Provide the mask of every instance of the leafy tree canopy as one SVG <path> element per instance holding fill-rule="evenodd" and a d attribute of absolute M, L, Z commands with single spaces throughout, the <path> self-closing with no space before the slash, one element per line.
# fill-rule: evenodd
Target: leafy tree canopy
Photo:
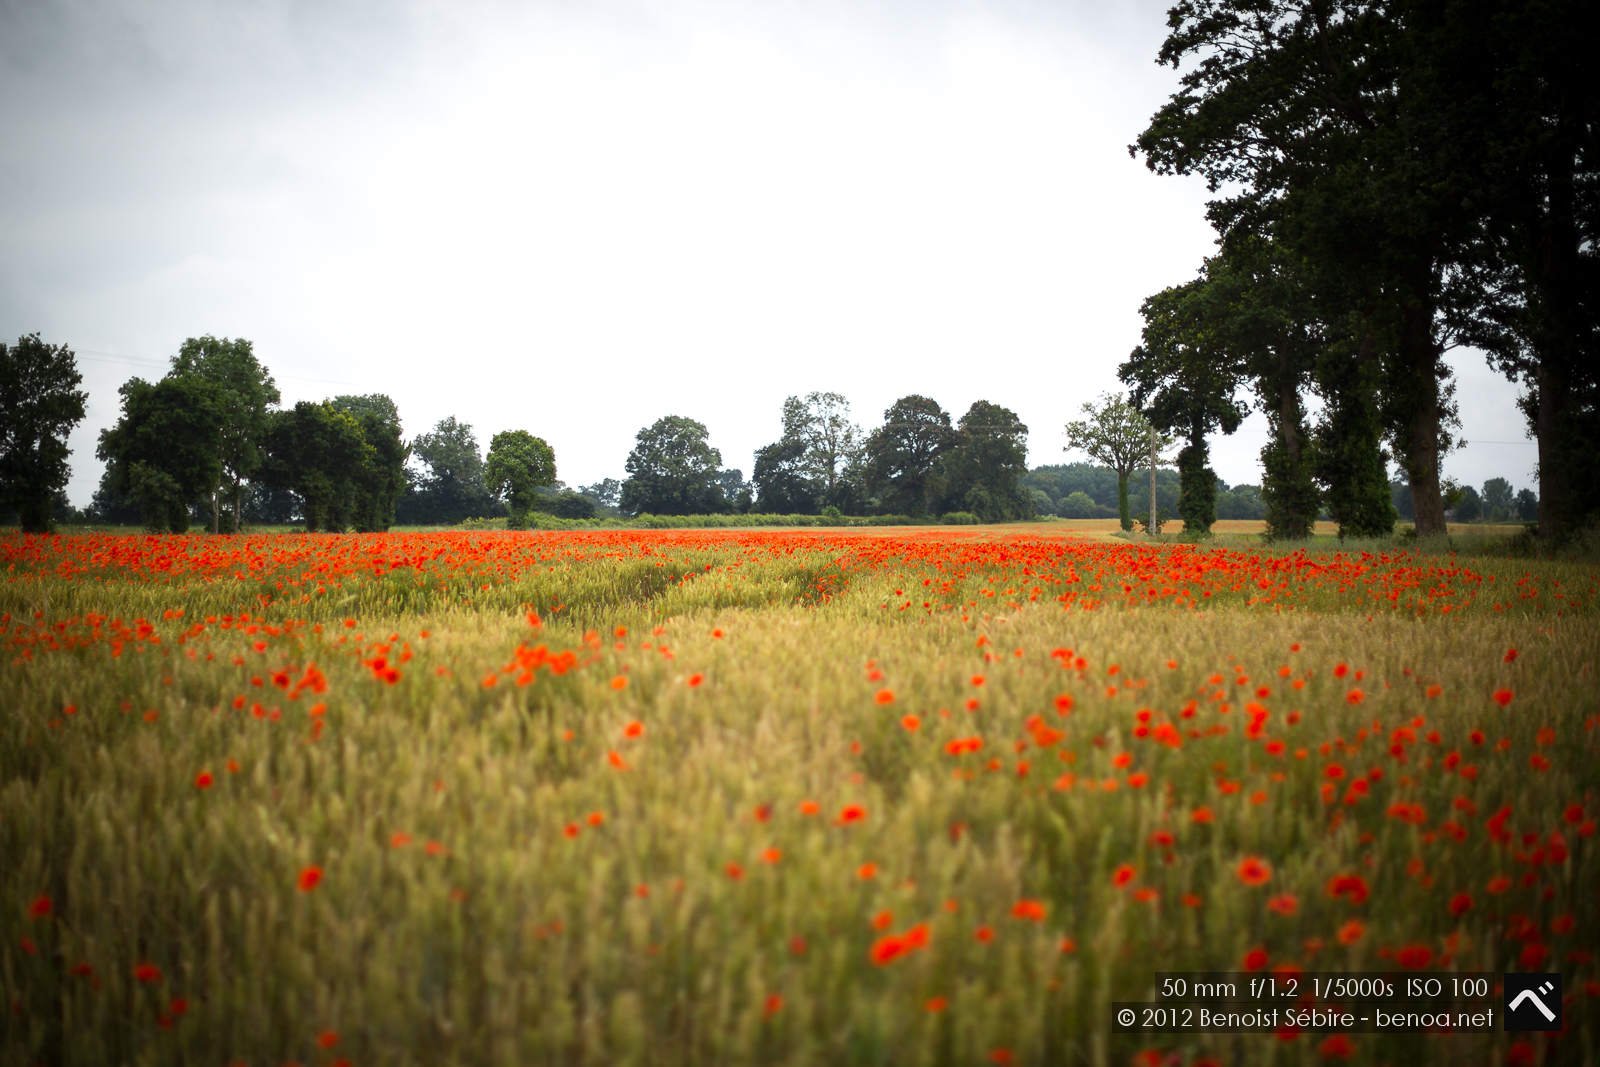
<path fill-rule="evenodd" d="M 261 465 L 269 411 L 282 399 L 271 375 L 254 355 L 252 343 L 244 338 L 221 339 L 208 335 L 185 340 L 172 360 L 169 377 L 194 379 L 209 384 L 223 416 L 216 445 L 219 463 L 219 482 L 207 490 L 212 499 L 213 533 L 220 528 L 220 501 L 225 491 L 233 500 L 232 517 L 233 529 L 238 530 L 243 482 L 255 474 Z"/>
<path fill-rule="evenodd" d="M 411 443 L 411 455 L 421 466 L 414 493 L 407 503 L 407 521 L 453 524 L 468 518 L 491 515 L 498 509 L 485 481 L 483 457 L 472 427 L 451 416 L 439 421 L 432 431 L 417 435 Z"/>
<path fill-rule="evenodd" d="M 367 439 L 360 419 L 328 402 L 299 402 L 290 409 L 274 413 L 270 420 L 267 441 L 268 459 L 262 475 L 265 482 L 294 492 L 308 533 L 323 530 L 338 533 L 363 522 L 364 473 L 379 466 L 378 450 Z"/>
<path fill-rule="evenodd" d="M 1020 480 L 1026 473 L 1026 453 L 1027 428 L 1012 410 L 982 400 L 974 402 L 957 424 L 954 445 L 943 454 L 939 464 L 946 504 L 949 510 L 969 510 L 985 521 L 1001 521 L 1033 515 L 1032 499 L 1021 490 Z"/>
<path fill-rule="evenodd" d="M 1114 470 L 1118 477 L 1119 516 L 1124 531 L 1133 528 L 1128 501 L 1128 478 L 1137 465 L 1148 457 L 1151 441 L 1152 427 L 1142 414 L 1122 395 L 1103 394 L 1097 403 L 1085 403 L 1082 407 L 1083 418 L 1066 424 L 1066 451 L 1082 451 L 1095 461 Z"/>
<path fill-rule="evenodd" d="M 911 515 L 925 514 L 937 504 L 935 469 L 940 456 L 956 443 L 956 433 L 949 416 L 937 402 L 925 396 L 912 394 L 901 398 L 885 411 L 883 424 L 868 436 L 864 450 L 864 464 L 868 491 L 877 496 L 886 511 Z"/>
<path fill-rule="evenodd" d="M 709 432 L 703 424 L 688 417 L 669 415 L 640 430 L 625 466 L 628 476 L 622 487 L 619 503 L 622 510 L 634 514 L 646 512 L 665 515 L 706 514 L 725 512 L 728 506 L 721 482 L 721 455 L 709 442 Z"/>
<path fill-rule="evenodd" d="M 182 532 L 188 529 L 191 504 L 219 486 L 223 465 L 216 445 L 224 422 L 223 405 L 214 385 L 196 377 L 167 377 L 153 384 L 135 377 L 121 387 L 122 415 L 116 424 L 101 433 L 97 455 L 108 463 L 111 486 L 118 495 L 135 503 L 149 529 Z"/>
<path fill-rule="evenodd" d="M 506 501 L 511 528 L 520 528 L 526 525 L 528 512 L 534 507 L 541 487 L 553 485 L 556 481 L 555 453 L 546 441 L 523 430 L 510 430 L 498 433 L 492 438 L 485 468 L 485 479 L 491 493 Z"/>
<path fill-rule="evenodd" d="M 53 525 L 53 499 L 62 491 L 69 476 L 67 436 L 85 416 L 87 394 L 78 388 L 81 382 L 74 354 L 66 345 L 45 344 L 37 333 L 23 336 L 13 346 L 0 341 L 0 511 L 16 510 L 23 532 L 47 532 Z"/>

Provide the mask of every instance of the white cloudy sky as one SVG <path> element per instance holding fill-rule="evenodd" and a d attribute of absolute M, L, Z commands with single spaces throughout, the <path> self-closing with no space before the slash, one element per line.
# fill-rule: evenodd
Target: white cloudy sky
<path fill-rule="evenodd" d="M 898 395 L 927 393 L 957 417 L 979 397 L 1013 408 L 1030 428 L 1030 463 L 1063 462 L 1062 426 L 1085 400 L 1117 386 L 1114 369 L 1138 341 L 1142 297 L 1190 277 L 1211 245 L 1199 182 L 1153 176 L 1125 150 L 1176 82 L 1152 60 L 1165 34 L 1164 2 L 879 0 L 719 3 L 708 0 L 334 3 L 305 0 L 224 3 L 0 1 L 0 337 L 36 331 L 76 349 L 90 395 L 89 416 L 73 437 L 72 500 L 86 503 L 101 473 L 93 442 L 117 416 L 117 385 L 133 374 L 157 378 L 185 336 L 247 336 L 290 402 L 348 392 L 385 391 L 397 401 L 409 436 L 452 414 L 489 436 L 522 427 L 550 440 L 568 484 L 620 476 L 636 430 L 669 412 L 703 420 L 728 464 L 750 472 L 752 451 L 777 437 L 782 398 L 816 389 L 843 392 L 869 430 Z M 1534 458 L 1509 386 L 1471 353 L 1456 358 L 1467 447 L 1447 460 L 1447 474 L 1472 484 L 1500 474 L 1529 485 Z M 1228 482 L 1257 482 L 1264 423 L 1254 416 L 1235 438 L 1215 443 L 1215 466 Z"/>

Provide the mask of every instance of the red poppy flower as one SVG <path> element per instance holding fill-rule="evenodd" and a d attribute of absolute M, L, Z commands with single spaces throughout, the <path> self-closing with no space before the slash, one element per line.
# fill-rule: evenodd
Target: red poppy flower
<path fill-rule="evenodd" d="M 1271 866 L 1263 859 L 1253 856 L 1247 856 L 1240 861 L 1236 870 L 1236 874 L 1239 880 L 1246 885 L 1254 887 L 1263 885 L 1271 879 Z"/>

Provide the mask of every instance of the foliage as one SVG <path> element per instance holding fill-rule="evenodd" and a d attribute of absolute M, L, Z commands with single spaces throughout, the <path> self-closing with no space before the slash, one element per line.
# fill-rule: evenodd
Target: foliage
<path fill-rule="evenodd" d="M 1022 490 L 1021 479 L 1026 474 L 1027 428 L 1012 410 L 981 400 L 974 402 L 957 424 L 953 443 L 941 454 L 934 470 L 947 510 L 964 510 L 974 513 L 984 522 L 1005 521 L 1033 516 L 1032 499 Z"/>
<path fill-rule="evenodd" d="M 539 488 L 556 483 L 555 453 L 547 442 L 523 430 L 511 430 L 498 433 L 492 438 L 484 471 L 484 478 L 490 492 L 506 502 L 511 529 L 525 527 L 528 513 L 537 503 Z"/>
<path fill-rule="evenodd" d="M 209 335 L 186 339 L 172 360 L 168 377 L 192 379 L 208 384 L 223 415 L 216 447 L 220 464 L 220 480 L 209 489 L 213 533 L 220 530 L 222 502 L 225 497 L 231 499 L 230 522 L 233 531 L 240 530 L 244 483 L 256 474 L 264 460 L 263 445 L 270 412 L 282 399 L 271 375 L 254 355 L 252 343 L 245 339 L 221 339 Z"/>
<path fill-rule="evenodd" d="M 861 432 L 850 420 L 849 400 L 836 392 L 813 392 L 803 396 L 789 396 L 782 409 L 782 434 L 779 440 L 758 450 L 751 480 L 754 485 L 753 506 L 766 511 L 816 512 L 823 507 L 858 507 L 862 488 L 857 484 L 862 450 Z"/>
<path fill-rule="evenodd" d="M 497 514 L 499 508 L 486 483 L 483 458 L 472 426 L 449 416 L 437 422 L 433 430 L 416 436 L 411 443 L 411 456 L 420 466 L 412 490 L 401 504 L 402 521 L 417 523 L 454 524 L 467 518 Z"/>
<path fill-rule="evenodd" d="M 48 532 L 53 526 L 53 504 L 69 477 L 67 437 L 85 415 L 87 394 L 78 388 L 82 381 L 72 349 L 62 344 L 45 344 L 37 333 L 21 336 L 12 346 L 0 341 L 0 513 L 15 510 L 23 532 Z"/>
<path fill-rule="evenodd" d="M 353 493 L 349 506 L 349 521 L 358 532 L 386 531 L 396 520 L 399 502 L 406 488 L 405 464 L 410 451 L 402 440 L 402 430 L 397 407 L 391 398 L 383 394 L 335 396 L 329 403 L 332 408 L 355 419 L 366 447 L 347 457 Z"/>
<path fill-rule="evenodd" d="M 619 505 L 625 513 L 636 514 L 647 512 L 666 515 L 709 514 L 730 510 L 721 477 L 721 454 L 709 444 L 709 432 L 703 424 L 686 417 L 668 415 L 638 432 L 635 446 L 624 465 L 628 475 L 622 486 Z"/>
<path fill-rule="evenodd" d="M 1504 521 L 1512 517 L 1515 501 L 1513 489 L 1509 481 L 1502 477 L 1495 477 L 1487 480 L 1483 485 L 1481 494 L 1486 518 L 1491 521 Z"/>
<path fill-rule="evenodd" d="M 852 474 L 858 465 L 862 444 L 861 430 L 850 420 L 850 404 L 842 394 L 831 392 L 811 392 L 803 398 L 791 397 L 786 400 L 784 410 L 784 441 L 797 440 L 804 446 L 803 465 L 816 489 L 819 506 L 841 507 L 853 502 L 854 488 L 850 483 Z"/>
<path fill-rule="evenodd" d="M 818 488 L 808 475 L 806 465 L 806 445 L 799 437 L 786 437 L 756 451 L 752 479 L 756 488 L 754 505 L 759 511 L 804 514 L 816 513 L 818 509 Z"/>
<path fill-rule="evenodd" d="M 168 376 L 153 384 L 136 377 L 121 386 L 122 413 L 117 423 L 100 434 L 97 456 L 108 463 L 108 476 L 112 492 L 136 505 L 147 528 L 181 533 L 189 528 L 190 505 L 219 486 L 223 471 L 221 454 L 217 446 L 225 419 L 220 394 L 213 384 L 197 377 Z"/>
<path fill-rule="evenodd" d="M 1223 520 L 1260 520 L 1266 518 L 1266 508 L 1261 487 L 1247 484 L 1243 484 L 1225 488 L 1218 488 L 1216 518 Z"/>
<path fill-rule="evenodd" d="M 1318 377 L 1325 399 L 1324 413 L 1316 432 L 1316 472 L 1325 489 L 1325 500 L 1331 518 L 1339 525 L 1339 536 L 1360 538 L 1389 536 L 1397 517 L 1388 484 L 1387 457 L 1381 449 L 1382 426 L 1376 382 L 1377 368 L 1364 351 L 1340 345 L 1331 347 L 1319 362 Z M 1416 488 L 1413 484 L 1413 507 Z"/>
<path fill-rule="evenodd" d="M 560 491 L 544 504 L 551 515 L 564 519 L 583 520 L 595 518 L 597 512 L 597 504 L 590 496 L 572 491 Z"/>
<path fill-rule="evenodd" d="M 1055 514 L 1065 518 L 1116 518 L 1118 514 L 1118 475 L 1109 467 L 1080 463 L 1045 465 L 1031 469 L 1020 480 L 1025 491 L 1037 490 L 1051 501 L 1050 506 L 1039 508 L 1041 514 Z M 1177 512 L 1180 486 L 1178 473 L 1169 467 L 1157 467 L 1158 507 L 1162 513 L 1170 515 Z M 1148 479 L 1147 455 L 1130 474 L 1130 482 L 1142 483 Z M 1261 518 L 1258 514 L 1237 517 Z"/>
<path fill-rule="evenodd" d="M 1073 490 L 1055 506 L 1055 513 L 1065 518 L 1082 519 L 1100 517 L 1108 510 L 1099 505 L 1082 490 Z"/>
<path fill-rule="evenodd" d="M 935 400 L 915 394 L 900 398 L 884 412 L 884 423 L 869 435 L 862 450 L 867 491 L 876 497 L 884 510 L 914 515 L 924 514 L 935 508 L 942 489 L 936 474 L 941 456 L 957 442 L 956 432 L 948 415 Z"/>
<path fill-rule="evenodd" d="M 1139 309 L 1144 320 L 1142 341 L 1119 370 L 1119 376 L 1131 389 L 1131 404 L 1142 411 L 1157 431 L 1180 434 L 1187 440 L 1178 462 L 1182 483 L 1180 511 L 1189 536 L 1205 536 L 1215 520 L 1215 473 L 1208 465 L 1207 435 L 1217 430 L 1229 435 L 1237 429 L 1247 410 L 1233 398 L 1245 377 L 1247 364 L 1233 338 L 1234 292 L 1229 279 L 1217 282 L 1207 274 L 1185 285 L 1167 289 L 1147 299 Z"/>
<path fill-rule="evenodd" d="M 737 513 L 748 513 L 754 506 L 754 498 L 751 485 L 744 478 L 741 470 L 734 468 L 718 470 L 716 477 L 716 484 L 727 510 Z"/>
<path fill-rule="evenodd" d="M 1316 317 L 1362 348 L 1378 371 L 1373 403 L 1383 438 L 1406 471 L 1419 534 L 1444 533 L 1439 458 L 1454 445 L 1455 403 L 1444 351 L 1457 344 L 1476 345 L 1525 389 L 1524 406 L 1540 446 L 1541 534 L 1555 540 L 1572 535 L 1600 505 L 1600 478 L 1584 451 L 1600 432 L 1600 244 L 1600 198 L 1593 196 L 1600 97 L 1583 34 L 1573 32 L 1590 14 L 1578 0 L 1486 7 L 1475 0 L 1374 5 L 1347 0 L 1315 5 L 1199 0 L 1174 7 L 1160 61 L 1184 69 L 1177 94 L 1157 113 L 1135 146 L 1160 173 L 1202 174 L 1218 196 L 1207 211 L 1227 245 L 1243 236 L 1273 242 L 1305 275 L 1320 307 Z M 1337 490 L 1347 501 L 1370 498 L 1370 520 L 1377 520 L 1376 492 L 1366 481 Z M 1365 478 L 1371 464 L 1346 453 L 1337 467 Z M 1303 466 L 1290 441 L 1280 468 Z"/>
<path fill-rule="evenodd" d="M 1207 463 L 1207 448 L 1203 438 L 1180 449 L 1177 460 L 1181 482 L 1178 513 L 1184 524 L 1185 535 L 1191 537 L 1207 536 L 1217 517 L 1217 477 Z"/>
<path fill-rule="evenodd" d="M 342 532 L 359 522 L 363 471 L 380 465 L 376 447 L 366 439 L 361 420 L 331 403 L 301 401 L 292 408 L 272 413 L 267 434 L 267 460 L 262 476 L 266 484 L 294 492 L 307 532 Z"/>
<path fill-rule="evenodd" d="M 592 500 L 602 508 L 615 509 L 619 506 L 622 486 L 619 480 L 612 478 L 607 478 L 588 486 L 580 487 L 579 492 Z"/>
<path fill-rule="evenodd" d="M 1539 447 L 1537 506 L 1540 538 L 1553 545 L 1582 538 L 1584 528 L 1600 510 L 1600 466 L 1592 462 L 1593 444 L 1600 435 L 1600 224 L 1597 117 L 1600 113 L 1600 88 L 1592 74 L 1591 35 L 1575 29 L 1592 21 L 1592 7 L 1580 0 L 1554 0 L 1465 13 L 1462 4 L 1446 4 L 1434 16 L 1457 31 L 1449 37 L 1451 130 L 1471 146 L 1471 192 L 1481 225 L 1464 249 L 1448 314 L 1466 342 L 1488 352 L 1492 365 L 1525 388 L 1522 406 Z"/>
<path fill-rule="evenodd" d="M 1118 510 L 1121 527 L 1125 532 L 1132 529 L 1128 497 L 1128 478 L 1140 461 L 1148 457 L 1152 428 L 1144 416 L 1121 395 L 1102 394 L 1098 403 L 1085 403 L 1082 408 L 1085 418 L 1068 423 L 1066 427 L 1066 451 L 1084 451 L 1091 459 L 1115 471 L 1118 479 Z"/>

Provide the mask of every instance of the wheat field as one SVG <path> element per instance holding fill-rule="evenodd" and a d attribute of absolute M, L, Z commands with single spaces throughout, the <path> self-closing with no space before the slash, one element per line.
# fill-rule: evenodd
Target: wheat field
<path fill-rule="evenodd" d="M 1008 1064 L 1591 1063 L 1600 1060 L 1596 815 L 1600 814 L 1599 571 L 1593 565 L 1391 550 L 1276 550 L 1141 543 L 1026 527 L 852 531 L 429 532 L 358 536 L 0 536 L 0 857 L 0 1061 L 9 1064 Z M 1546 1034 L 1123 1034 L 1112 1025 L 1113 1003 L 1151 1000 L 1157 971 L 1398 972 L 1561 971 L 1568 1027 Z"/>

